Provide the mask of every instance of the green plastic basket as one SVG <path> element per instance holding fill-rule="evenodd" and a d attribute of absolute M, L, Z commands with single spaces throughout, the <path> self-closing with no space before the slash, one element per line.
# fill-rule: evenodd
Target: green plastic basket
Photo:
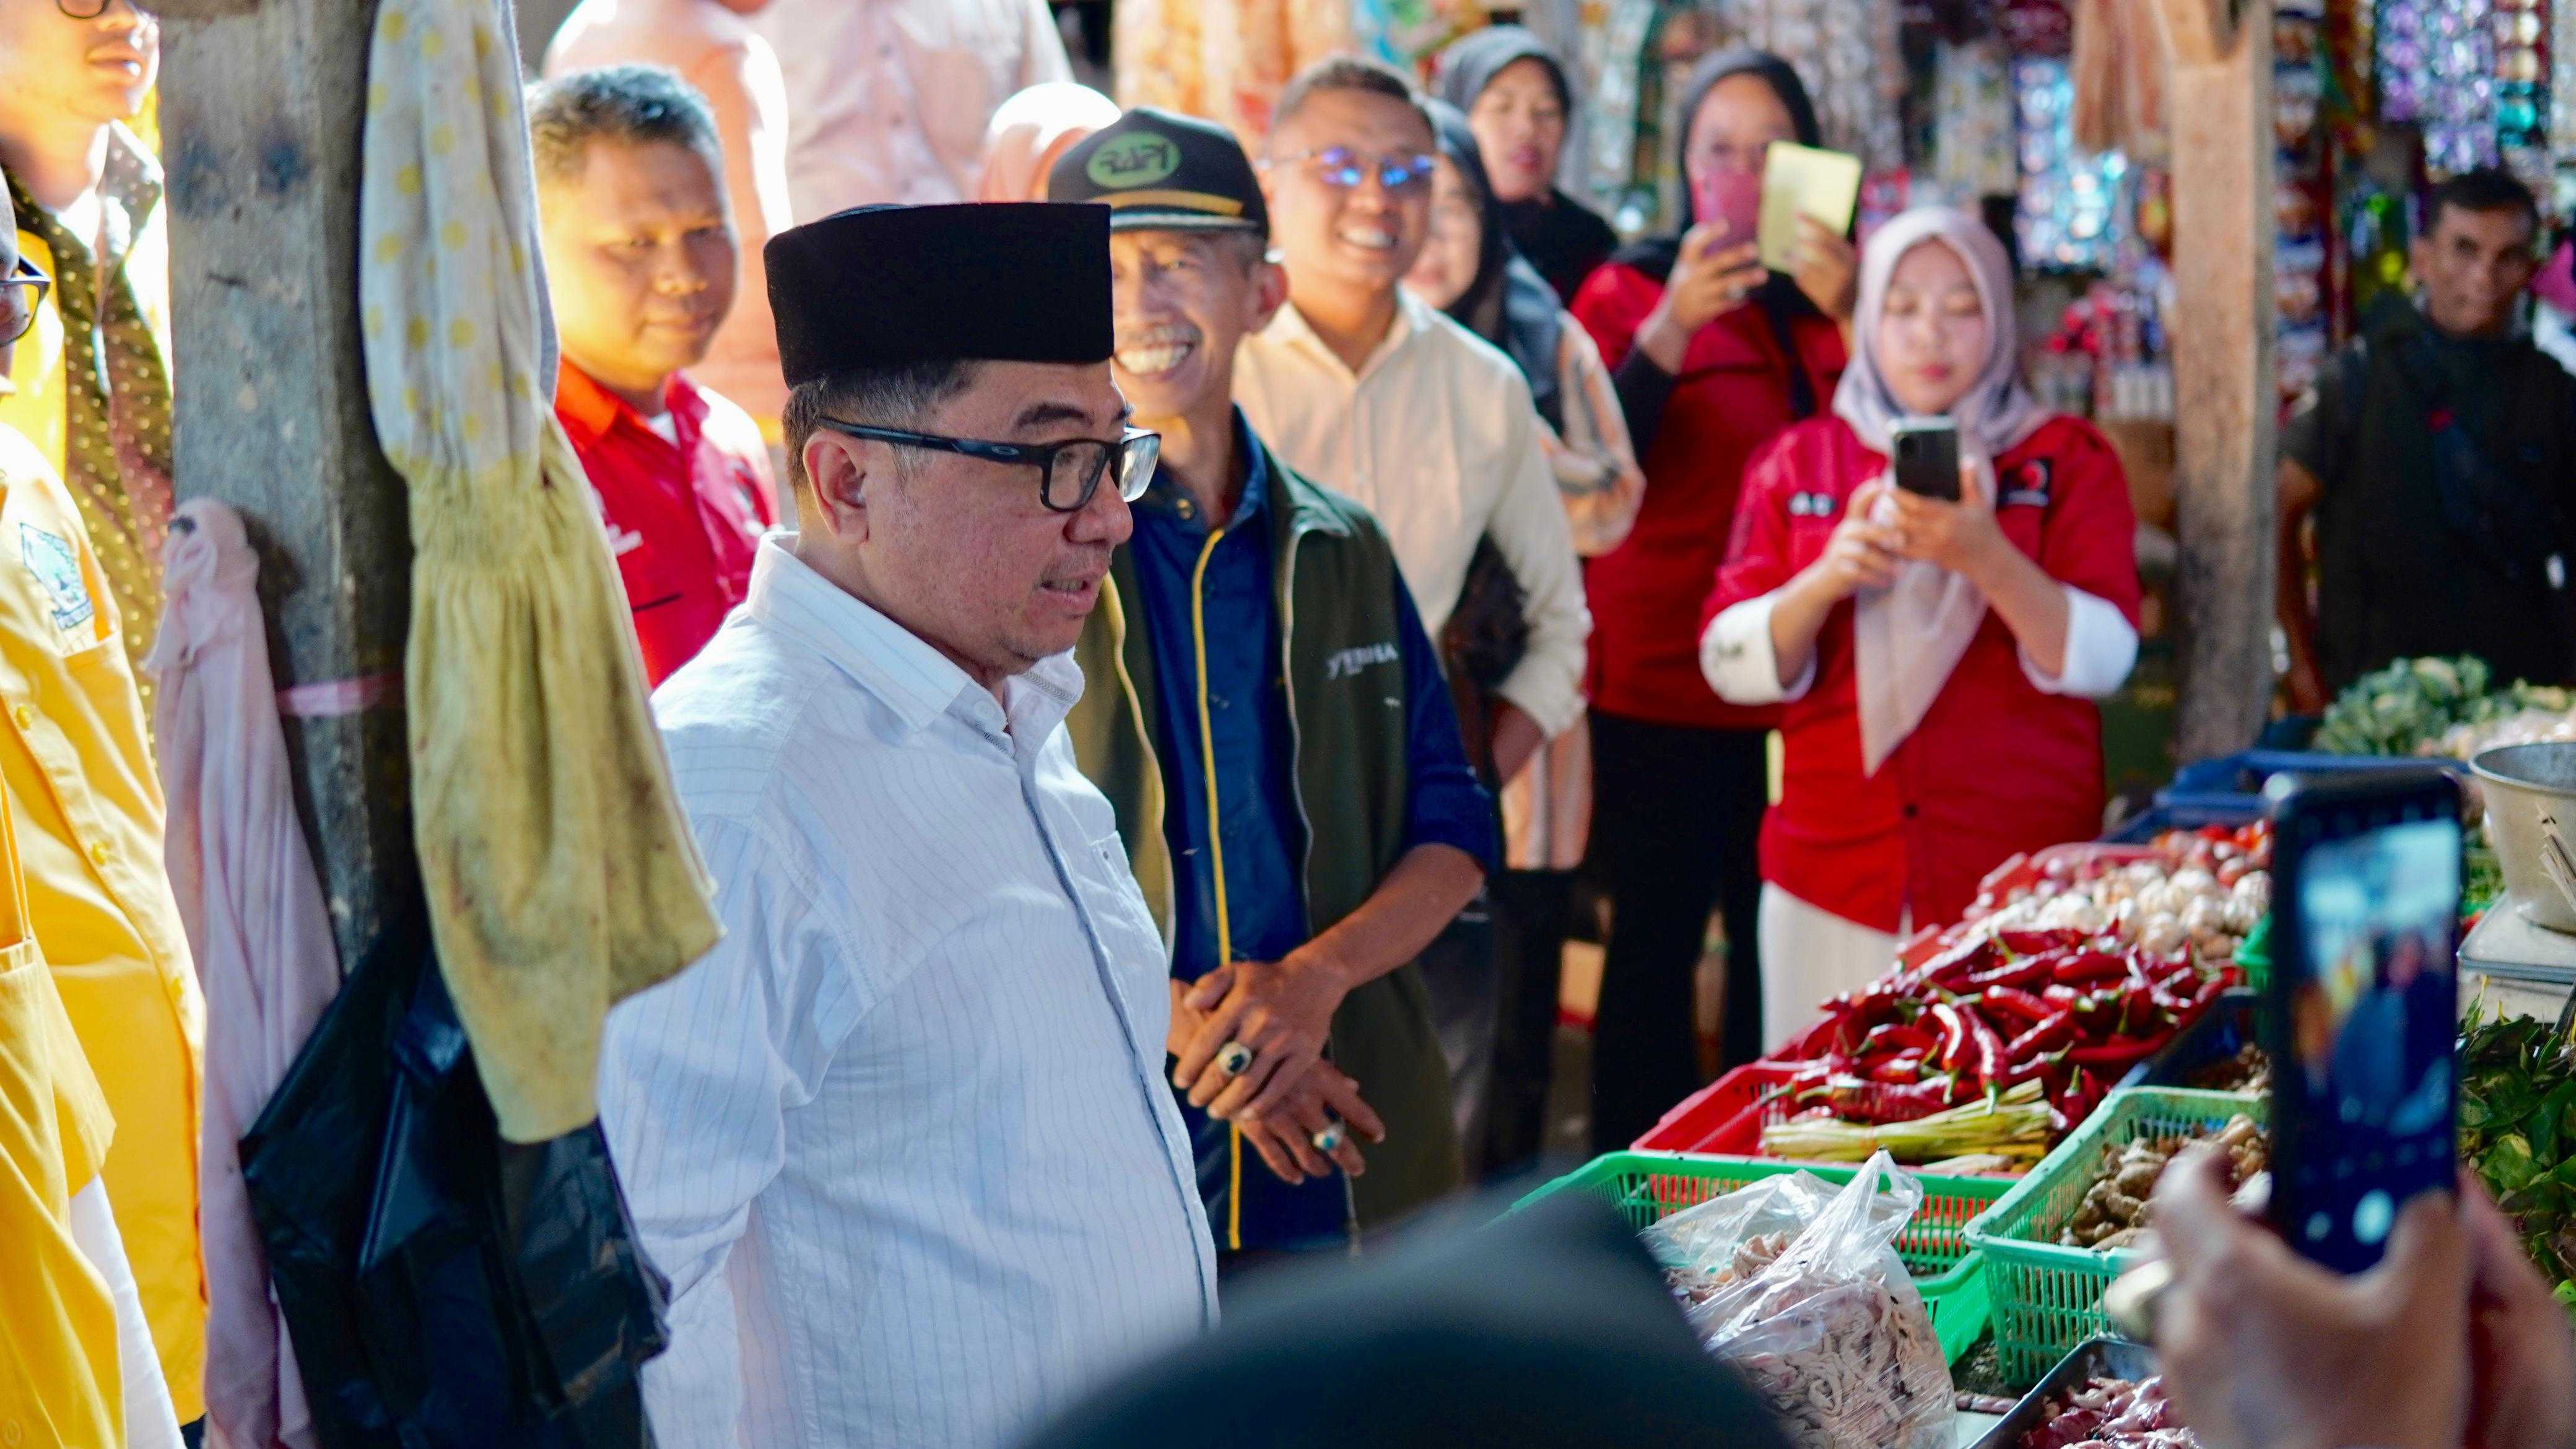
<path fill-rule="evenodd" d="M 2015 1385 L 2033 1382 L 2078 1344 L 2112 1331 L 2100 1308 L 2103 1290 L 2128 1264 L 2129 1254 L 2065 1247 L 2054 1239 L 2073 1216 L 2106 1154 L 2141 1138 L 2216 1129 L 2239 1114 L 2267 1123 L 2267 1105 L 2262 1095 L 2141 1086 L 2117 1091 L 2029 1174 L 1965 1227 L 1964 1240 L 1984 1257 L 2002 1376 Z"/>
<path fill-rule="evenodd" d="M 2267 912 L 2240 942 L 2233 961 L 2243 975 L 2247 986 L 2258 992 L 2266 990 L 2271 963 L 2270 945 L 2272 929 L 2272 916 Z"/>
<path fill-rule="evenodd" d="M 2006 1194 L 2010 1180 L 1934 1175 L 1908 1171 L 1924 1187 L 1925 1200 L 1896 1242 L 1898 1253 L 1912 1273 L 1946 1357 L 1954 1363 L 1985 1333 L 1989 1311 L 1988 1293 L 1979 1255 L 1968 1247 L 1962 1235 L 1965 1224 Z M 1525 1195 L 1513 1210 L 1560 1192 L 1585 1192 L 1599 1196 L 1623 1214 L 1632 1228 L 1640 1230 L 1679 1210 L 1706 1202 L 1772 1176 L 1804 1171 L 1837 1186 L 1850 1182 L 1857 1168 L 1733 1157 L 1633 1151 L 1608 1154 Z"/>

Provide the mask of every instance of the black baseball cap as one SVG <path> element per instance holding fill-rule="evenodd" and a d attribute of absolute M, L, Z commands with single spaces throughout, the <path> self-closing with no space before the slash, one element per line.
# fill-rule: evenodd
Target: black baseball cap
<path fill-rule="evenodd" d="M 1103 203 L 1111 208 L 1110 230 L 1170 229 L 1240 231 L 1268 235 L 1266 206 L 1251 162 L 1232 134 L 1212 123 L 1152 107 L 1138 107 L 1068 151 L 1049 172 L 1049 201 Z"/>

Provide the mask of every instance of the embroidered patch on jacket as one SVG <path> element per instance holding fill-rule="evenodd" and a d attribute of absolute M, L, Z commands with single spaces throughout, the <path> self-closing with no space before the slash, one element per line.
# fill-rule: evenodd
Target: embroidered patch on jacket
<path fill-rule="evenodd" d="M 20 529 L 22 560 L 48 599 L 51 620 L 58 629 L 66 632 L 86 626 L 95 616 L 95 604 L 81 569 L 77 552 L 69 539 L 22 521 Z"/>
<path fill-rule="evenodd" d="M 2052 494 L 2053 469 L 2050 459 L 2037 459 L 2021 465 L 2012 475 L 2011 486 L 2004 491 L 1999 500 L 1999 506 L 2031 506 L 2044 509 L 2049 506 Z"/>
<path fill-rule="evenodd" d="M 1326 657 L 1326 677 L 1327 682 L 1356 676 L 1363 670 L 1374 666 L 1397 663 L 1402 658 L 1398 646 L 1393 643 L 1379 643 L 1342 649 Z"/>

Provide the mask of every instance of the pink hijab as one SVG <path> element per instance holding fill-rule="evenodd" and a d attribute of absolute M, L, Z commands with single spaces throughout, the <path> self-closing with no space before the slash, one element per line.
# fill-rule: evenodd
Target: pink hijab
<path fill-rule="evenodd" d="M 1977 217 L 1942 206 L 1907 210 L 1872 235 L 1863 252 L 1853 333 L 1853 357 L 1838 386 L 1833 410 L 1872 451 L 1887 454 L 1892 427 L 1909 416 L 1888 387 L 1875 352 L 1890 279 L 1901 259 L 1921 244 L 1943 243 L 1962 258 L 1979 292 L 1988 329 L 1988 353 L 1978 378 L 1948 414 L 1958 426 L 1962 458 L 1976 463 L 1986 482 L 1982 504 L 1993 506 L 1992 462 L 2024 441 L 2050 418 L 2020 381 L 2011 264 L 2000 242 Z M 1864 591 L 1855 601 L 1855 659 L 1865 773 L 1872 773 L 1919 724 L 1978 632 L 1988 605 L 1981 592 L 1965 578 L 1924 560 L 1903 564 L 1890 588 Z"/>
<path fill-rule="evenodd" d="M 1012 95 L 995 112 L 987 128 L 982 167 L 974 199 L 980 202 L 1045 201 L 1049 173 L 1057 159 L 1081 140 L 1115 122 L 1121 113 L 1116 104 L 1098 91 L 1068 80 L 1033 85 Z"/>

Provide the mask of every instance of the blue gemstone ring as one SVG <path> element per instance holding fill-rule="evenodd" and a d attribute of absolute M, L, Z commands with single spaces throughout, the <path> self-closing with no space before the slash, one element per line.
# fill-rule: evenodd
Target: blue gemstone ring
<path fill-rule="evenodd" d="M 1328 1121 L 1326 1126 L 1312 1134 L 1310 1142 L 1319 1153 L 1329 1155 L 1337 1150 L 1346 1140 L 1346 1128 L 1344 1123 L 1337 1119 Z"/>
<path fill-rule="evenodd" d="M 1228 1078 L 1237 1078 L 1243 1075 L 1253 1063 L 1254 1053 L 1249 1047 L 1238 1041 L 1230 1041 L 1221 1048 L 1215 1059 L 1215 1065 L 1222 1075 Z"/>

